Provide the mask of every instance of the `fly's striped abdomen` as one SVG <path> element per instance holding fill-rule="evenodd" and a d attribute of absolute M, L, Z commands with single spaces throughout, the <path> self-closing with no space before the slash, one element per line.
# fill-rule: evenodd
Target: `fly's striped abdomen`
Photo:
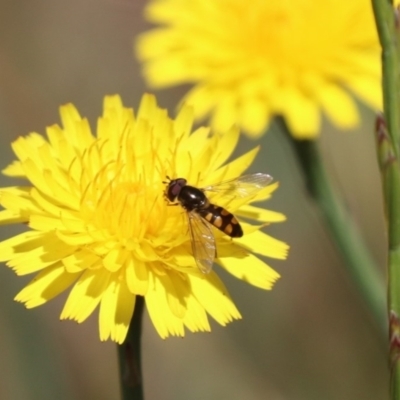
<path fill-rule="evenodd" d="M 233 214 L 229 212 L 225 209 L 219 206 L 210 204 L 206 207 L 195 211 L 208 222 L 223 232 L 231 237 L 242 237 L 243 233 L 242 229 L 238 221 Z"/>

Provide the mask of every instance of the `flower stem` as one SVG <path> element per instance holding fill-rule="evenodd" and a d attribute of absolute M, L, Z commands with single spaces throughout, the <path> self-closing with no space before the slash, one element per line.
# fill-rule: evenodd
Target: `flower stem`
<path fill-rule="evenodd" d="M 126 340 L 122 345 L 118 346 L 118 350 L 120 377 L 122 397 L 123 400 L 140 400 L 144 399 L 143 392 L 143 385 L 141 363 L 141 346 L 142 318 L 144 306 L 144 298 L 141 296 L 136 296 L 136 302 L 133 317 L 131 321 Z"/>
<path fill-rule="evenodd" d="M 399 152 L 400 128 L 399 90 L 399 57 L 397 43 L 399 39 L 395 24 L 397 18 L 391 0 L 372 0 L 376 23 L 382 50 L 382 73 L 383 92 L 384 112 L 389 134 L 393 142 L 395 154 L 398 156 Z"/>
<path fill-rule="evenodd" d="M 388 237 L 388 300 L 389 322 L 389 346 L 391 381 L 391 400 L 400 400 L 400 181 L 399 158 L 400 123 L 399 62 L 400 57 L 398 45 L 399 35 L 399 22 L 391 1 L 387 0 L 372 0 L 376 24 L 382 49 L 382 72 L 384 111 L 384 118 L 378 116 L 377 125 L 377 150 L 381 171 L 387 223 Z"/>
<path fill-rule="evenodd" d="M 346 262 L 347 269 L 355 283 L 375 317 L 382 334 L 386 335 L 387 320 L 385 310 L 386 302 L 383 278 L 378 272 L 377 267 L 351 218 L 331 184 L 316 142 L 308 140 L 302 141 L 292 141 L 296 151 L 306 179 L 308 191 L 318 204 L 325 218 L 327 225 L 334 240 Z"/>

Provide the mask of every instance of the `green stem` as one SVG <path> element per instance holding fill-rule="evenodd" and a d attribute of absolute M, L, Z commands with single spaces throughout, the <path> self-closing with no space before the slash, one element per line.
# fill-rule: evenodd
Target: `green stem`
<path fill-rule="evenodd" d="M 395 25 L 396 18 L 392 3 L 388 0 L 372 0 L 375 18 L 382 50 L 382 74 L 384 109 L 384 121 L 386 121 L 387 127 L 378 118 L 377 131 L 378 157 L 380 164 L 382 176 L 383 190 L 388 229 L 388 301 L 389 321 L 391 388 L 391 400 L 400 400 L 400 259 L 400 184 L 399 155 L 400 126 L 399 61 L 398 44 L 399 35 Z"/>
<path fill-rule="evenodd" d="M 123 400 L 140 400 L 144 399 L 143 392 L 143 386 L 141 362 L 141 346 L 142 318 L 144 306 L 144 298 L 137 295 L 133 317 L 131 321 L 126 340 L 122 345 L 118 346 L 118 350 L 121 390 Z"/>
<path fill-rule="evenodd" d="M 395 14 L 391 0 L 372 0 L 372 4 L 373 8 L 380 41 L 382 49 L 382 73 L 383 97 L 384 111 L 389 133 L 393 141 L 395 154 L 398 156 L 399 142 L 400 138 L 399 121 L 400 116 L 399 101 L 399 70 L 397 46 L 397 34 L 395 28 Z"/>
<path fill-rule="evenodd" d="M 398 365 L 396 365 L 395 370 L 394 368 L 391 372 L 391 398 L 396 400 L 399 399 L 398 393 L 399 394 L 400 392 L 400 388 L 399 384 L 400 380 L 400 370 Z"/>
<path fill-rule="evenodd" d="M 390 344 L 389 348 L 390 356 L 391 386 L 392 399 L 400 400 L 400 366 L 399 362 L 400 352 L 400 297 L 399 293 L 400 281 L 400 202 L 400 171 L 397 157 L 396 157 L 393 144 L 388 132 L 383 116 L 378 115 L 376 125 L 377 153 L 382 179 L 382 186 L 385 203 L 388 235 L 388 245 L 389 249 L 388 254 L 388 300 L 389 322 L 389 334 Z"/>
<path fill-rule="evenodd" d="M 316 142 L 306 140 L 304 141 L 292 141 L 296 151 L 306 179 L 309 192 L 318 204 L 322 211 L 331 234 L 334 240 L 346 262 L 347 269 L 375 317 L 382 334 L 386 335 L 387 318 L 385 312 L 386 300 L 384 283 L 372 258 L 349 214 L 341 202 L 331 184 Z"/>

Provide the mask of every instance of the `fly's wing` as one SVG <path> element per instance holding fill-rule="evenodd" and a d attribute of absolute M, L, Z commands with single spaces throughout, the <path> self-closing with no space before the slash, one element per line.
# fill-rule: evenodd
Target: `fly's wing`
<path fill-rule="evenodd" d="M 260 173 L 251 174 L 245 175 L 213 185 L 204 188 L 201 190 L 214 192 L 225 195 L 233 195 L 236 197 L 243 198 L 251 196 L 255 194 L 259 191 L 267 186 L 273 179 L 271 175 Z"/>
<path fill-rule="evenodd" d="M 189 212 L 188 215 L 189 227 L 193 256 L 200 271 L 206 274 L 211 271 L 216 254 L 216 248 L 215 239 L 210 226 L 200 215 L 195 212 Z"/>

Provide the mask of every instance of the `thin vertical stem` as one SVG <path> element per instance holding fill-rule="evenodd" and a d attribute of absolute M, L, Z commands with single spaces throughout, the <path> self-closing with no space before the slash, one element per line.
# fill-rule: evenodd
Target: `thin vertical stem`
<path fill-rule="evenodd" d="M 400 172 L 398 160 L 395 154 L 392 142 L 387 130 L 385 120 L 382 115 L 377 116 L 376 131 L 377 153 L 382 179 L 382 186 L 385 202 L 385 207 L 388 229 L 388 245 L 389 249 L 388 256 L 388 302 L 390 346 L 389 344 L 390 357 L 391 387 L 392 399 L 400 399 L 400 370 L 398 362 L 400 354 L 400 325 L 399 321 L 400 301 L 399 291 L 400 285 L 400 248 L 397 244 L 399 239 L 400 227 Z"/>
<path fill-rule="evenodd" d="M 310 194 L 320 207 L 330 233 L 334 241 L 342 255 L 345 262 L 344 264 L 352 279 L 375 318 L 377 325 L 382 333 L 382 338 L 386 337 L 387 331 L 386 302 L 384 281 L 378 270 L 376 265 L 355 224 L 332 185 L 325 167 L 316 141 L 306 140 L 302 141 L 292 141 L 305 177 L 308 190 Z"/>
<path fill-rule="evenodd" d="M 380 41 L 382 49 L 382 73 L 383 94 L 384 112 L 389 134 L 393 142 L 395 154 L 398 156 L 399 152 L 400 130 L 399 88 L 399 57 L 397 49 L 397 36 L 395 24 L 396 20 L 395 11 L 391 0 L 372 0 L 373 8 Z"/>
<path fill-rule="evenodd" d="M 141 296 L 136 296 L 135 310 L 131 322 L 125 342 L 122 345 L 118 346 L 118 350 L 121 390 L 123 400 L 144 400 L 143 389 L 143 385 L 141 361 L 141 344 L 142 322 L 142 318 L 144 306 L 144 298 Z"/>
<path fill-rule="evenodd" d="M 375 18 L 382 49 L 382 74 L 384 109 L 384 118 L 378 119 L 377 128 L 377 149 L 381 170 L 388 230 L 388 242 L 389 246 L 388 263 L 388 295 L 390 351 L 391 390 L 391 400 L 400 400 L 400 173 L 398 160 L 399 156 L 400 124 L 399 66 L 398 42 L 398 33 L 396 29 L 396 16 L 391 0 L 372 0 Z"/>

